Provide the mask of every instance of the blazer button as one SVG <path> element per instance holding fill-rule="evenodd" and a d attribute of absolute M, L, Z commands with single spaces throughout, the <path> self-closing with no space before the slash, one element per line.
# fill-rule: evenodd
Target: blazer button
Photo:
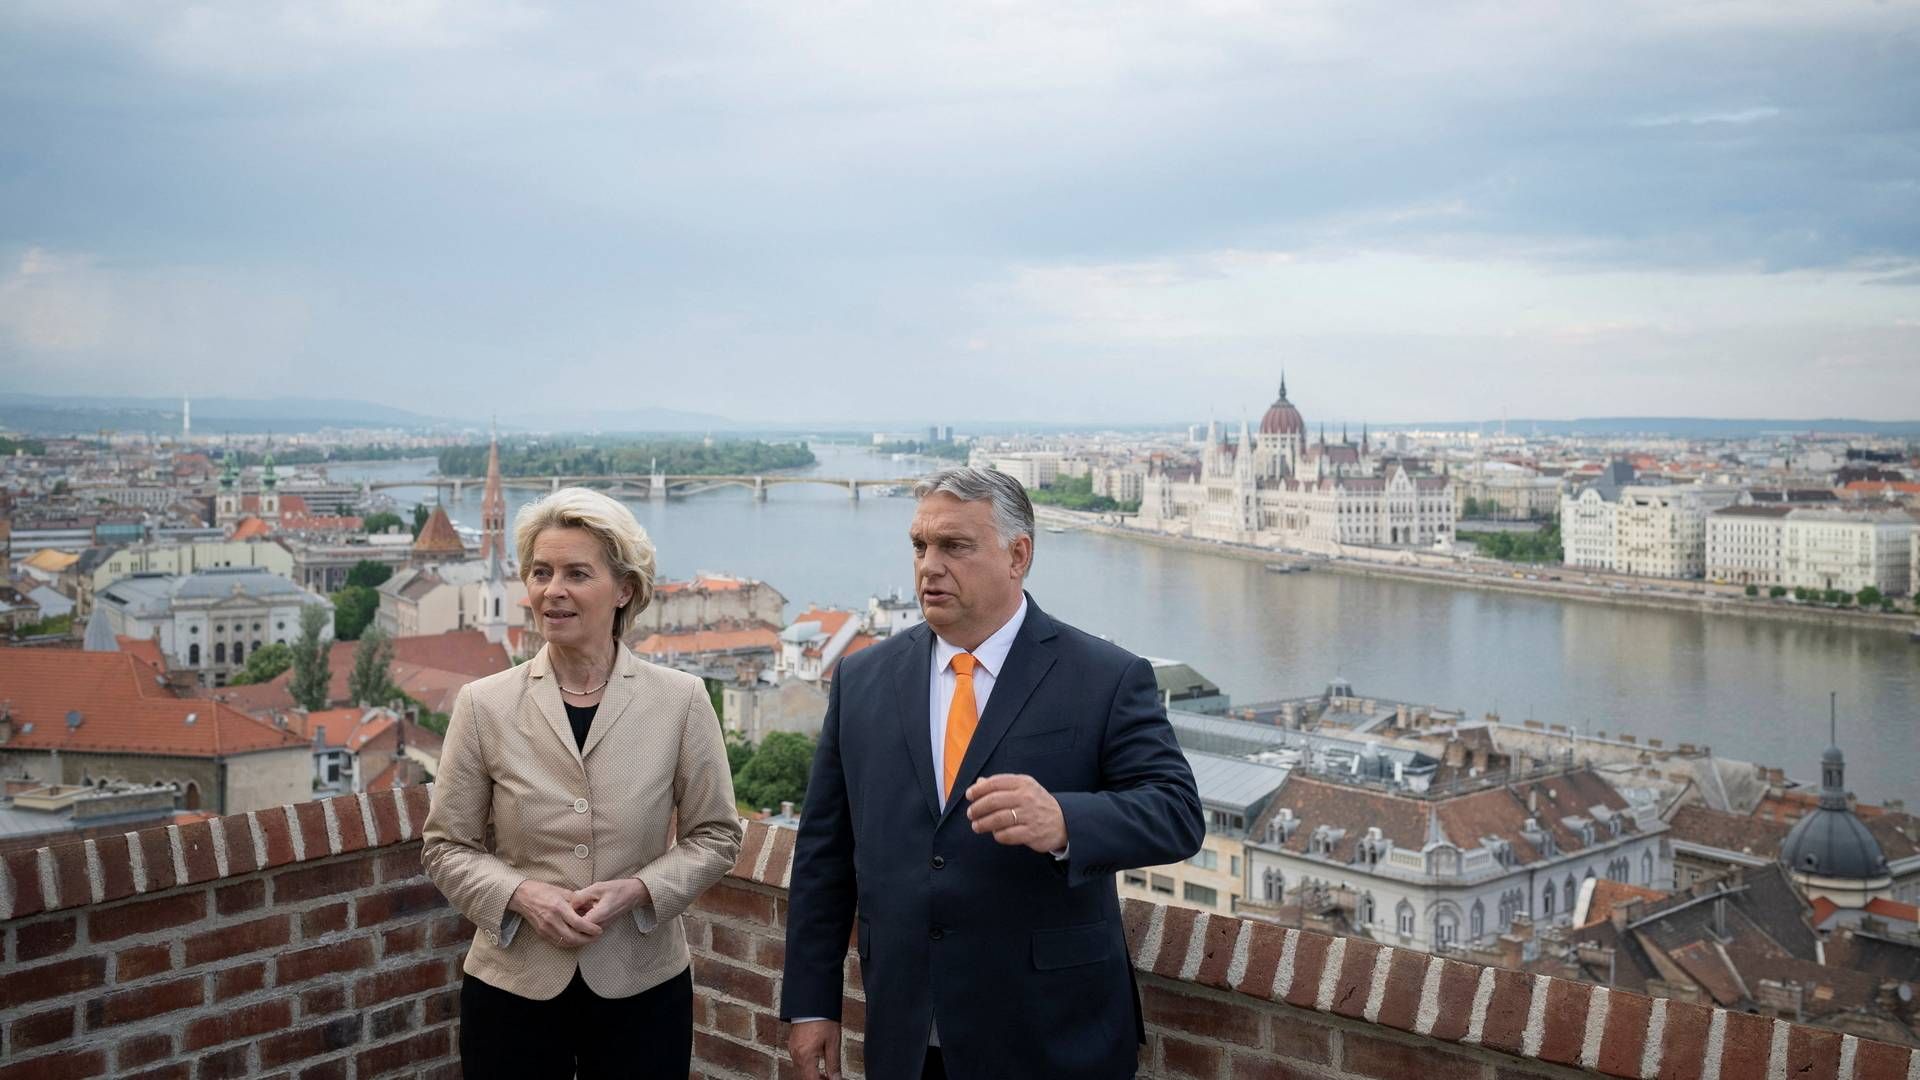
<path fill-rule="evenodd" d="M 585 798 L 577 798 L 573 804 L 573 808 L 576 813 L 586 813 L 589 808 L 589 804 Z"/>
<path fill-rule="evenodd" d="M 930 929 L 929 934 L 930 939 L 936 941 L 942 940 L 944 936 L 944 932 L 943 928 L 937 926 Z"/>
<path fill-rule="evenodd" d="M 578 844 L 574 849 L 574 853 L 577 858 L 584 859 L 588 858 L 590 852 L 586 844 Z"/>
<path fill-rule="evenodd" d="M 939 855 L 934 855 L 930 863 L 935 870 L 943 869 L 946 864 L 944 857 Z"/>

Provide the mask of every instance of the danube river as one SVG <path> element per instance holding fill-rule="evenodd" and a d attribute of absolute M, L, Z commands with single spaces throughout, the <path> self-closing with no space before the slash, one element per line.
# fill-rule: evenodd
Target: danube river
<path fill-rule="evenodd" d="M 1607 731 L 1711 745 L 1718 754 L 1783 767 L 1795 777 L 1818 780 L 1818 755 L 1826 743 L 1828 690 L 1837 691 L 1850 786 L 1869 801 L 1920 797 L 1920 648 L 1898 634 L 1545 599 L 1321 572 L 1276 576 L 1254 563 L 1077 532 L 1040 535 L 1029 590 L 1050 613 L 1140 653 L 1188 661 L 1241 703 L 1316 692 L 1337 675 L 1369 695 Z M 773 488 L 764 504 L 737 486 L 663 503 L 630 503 L 658 544 L 660 573 L 677 579 L 708 570 L 765 579 L 790 599 L 789 617 L 811 603 L 862 607 L 870 594 L 911 590 L 908 498 L 848 499 L 844 489 L 797 484 Z M 892 462 L 858 448 L 817 444 L 818 464 L 806 471 L 825 476 L 888 477 L 919 472 L 919 463 Z M 410 479 L 428 476 L 432 463 L 413 460 L 334 469 L 334 479 Z M 475 485 L 449 511 L 462 526 L 479 527 L 481 490 Z M 404 505 L 436 497 L 425 487 L 390 491 Z M 537 492 L 508 489 L 509 514 Z"/>

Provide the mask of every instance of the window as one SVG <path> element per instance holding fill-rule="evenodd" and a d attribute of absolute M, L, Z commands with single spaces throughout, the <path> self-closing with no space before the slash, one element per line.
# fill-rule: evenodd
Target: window
<path fill-rule="evenodd" d="M 201 648 L 200 644 L 196 642 L 189 646 L 188 659 L 189 666 L 198 667 L 201 662 Z"/>
<path fill-rule="evenodd" d="M 1218 865 L 1217 853 L 1211 849 L 1203 848 L 1187 860 L 1189 864 L 1205 870 L 1218 870 Z"/>
<path fill-rule="evenodd" d="M 244 656 L 244 644 L 240 642 L 235 642 L 233 649 L 233 661 L 236 665 L 242 663 Z"/>
<path fill-rule="evenodd" d="M 1434 942 L 1437 947 L 1446 948 L 1456 943 L 1458 935 L 1457 916 L 1451 912 L 1443 912 L 1435 916 L 1434 931 Z"/>
<path fill-rule="evenodd" d="M 1542 898 L 1543 900 L 1543 915 L 1548 916 L 1554 915 L 1555 889 L 1550 885 L 1543 890 Z"/>
<path fill-rule="evenodd" d="M 1477 941 L 1485 935 L 1485 908 L 1481 900 L 1476 900 L 1471 910 L 1470 917 L 1470 932 L 1471 938 Z"/>
<path fill-rule="evenodd" d="M 1404 900 L 1398 906 L 1396 912 L 1396 929 L 1401 936 L 1410 936 L 1414 933 L 1415 923 L 1415 915 L 1412 906 Z"/>
<path fill-rule="evenodd" d="M 1130 887 L 1141 889 L 1147 889 L 1147 879 L 1145 874 L 1135 871 L 1127 871 L 1123 873 L 1123 883 Z"/>
<path fill-rule="evenodd" d="M 1285 882 L 1283 873 L 1273 868 L 1268 868 L 1263 873 L 1263 899 L 1269 902 L 1277 902 L 1284 897 Z"/>
<path fill-rule="evenodd" d="M 1573 878 L 1570 874 L 1566 879 L 1563 888 L 1563 910 L 1570 914 L 1574 911 L 1575 904 L 1575 894 L 1576 886 Z"/>
<path fill-rule="evenodd" d="M 1650 887 L 1653 883 L 1654 869 L 1655 863 L 1652 851 L 1645 851 L 1642 858 L 1642 884 Z"/>
<path fill-rule="evenodd" d="M 226 646 L 224 642 L 214 644 L 214 662 L 218 664 L 224 664 L 226 661 Z"/>
<path fill-rule="evenodd" d="M 1230 875 L 1237 880 L 1241 874 L 1241 863 L 1239 855 L 1230 856 Z"/>
<path fill-rule="evenodd" d="M 1173 881 L 1170 877 L 1158 874 L 1152 874 L 1150 887 L 1152 892 L 1168 895 L 1174 895 Z"/>
<path fill-rule="evenodd" d="M 1370 925 L 1374 923 L 1377 915 L 1375 901 L 1370 892 L 1361 896 L 1357 905 L 1357 922 L 1362 925 Z"/>
<path fill-rule="evenodd" d="M 1216 889 L 1188 882 L 1183 884 L 1183 898 L 1188 902 L 1200 904 L 1209 907 L 1217 907 L 1218 897 Z"/>

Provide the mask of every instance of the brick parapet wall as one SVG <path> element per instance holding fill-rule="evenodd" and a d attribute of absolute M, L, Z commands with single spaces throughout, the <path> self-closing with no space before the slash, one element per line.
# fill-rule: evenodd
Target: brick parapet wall
<path fill-rule="evenodd" d="M 427 811 L 426 788 L 338 798 L 6 855 L 0 890 L 0 1080 L 103 1076 L 344 1078 L 457 1076 L 457 978 L 471 929 L 420 874 L 418 837 Z M 1920 1054 L 1822 1029 L 1469 964 L 1379 945 L 1130 900 L 1123 903 L 1126 936 L 1140 975 L 1150 1039 L 1141 1054 L 1142 1074 L 1210 1078 L 1493 1080 L 1597 1074 L 1641 1080 L 1920 1080 Z M 695 1071 L 716 1078 L 791 1076 L 777 1011 L 793 833 L 753 823 L 733 874 L 698 901 L 686 919 L 695 970 Z M 847 1073 L 862 1075 L 864 1002 L 857 963 L 847 962 Z"/>

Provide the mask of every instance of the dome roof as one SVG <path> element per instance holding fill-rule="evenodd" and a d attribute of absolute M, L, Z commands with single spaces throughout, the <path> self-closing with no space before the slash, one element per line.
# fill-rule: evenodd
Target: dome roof
<path fill-rule="evenodd" d="M 1788 870 L 1812 876 L 1852 880 L 1871 880 L 1885 877 L 1890 873 L 1882 848 L 1863 822 L 1850 810 L 1822 806 L 1809 813 L 1794 825 L 1781 846 L 1779 860 Z"/>
<path fill-rule="evenodd" d="M 1298 410 L 1287 398 L 1284 376 L 1280 385 L 1278 398 L 1267 410 L 1262 418 L 1259 429 L 1260 435 L 1298 435 L 1304 438 L 1306 433 L 1304 419 Z"/>

